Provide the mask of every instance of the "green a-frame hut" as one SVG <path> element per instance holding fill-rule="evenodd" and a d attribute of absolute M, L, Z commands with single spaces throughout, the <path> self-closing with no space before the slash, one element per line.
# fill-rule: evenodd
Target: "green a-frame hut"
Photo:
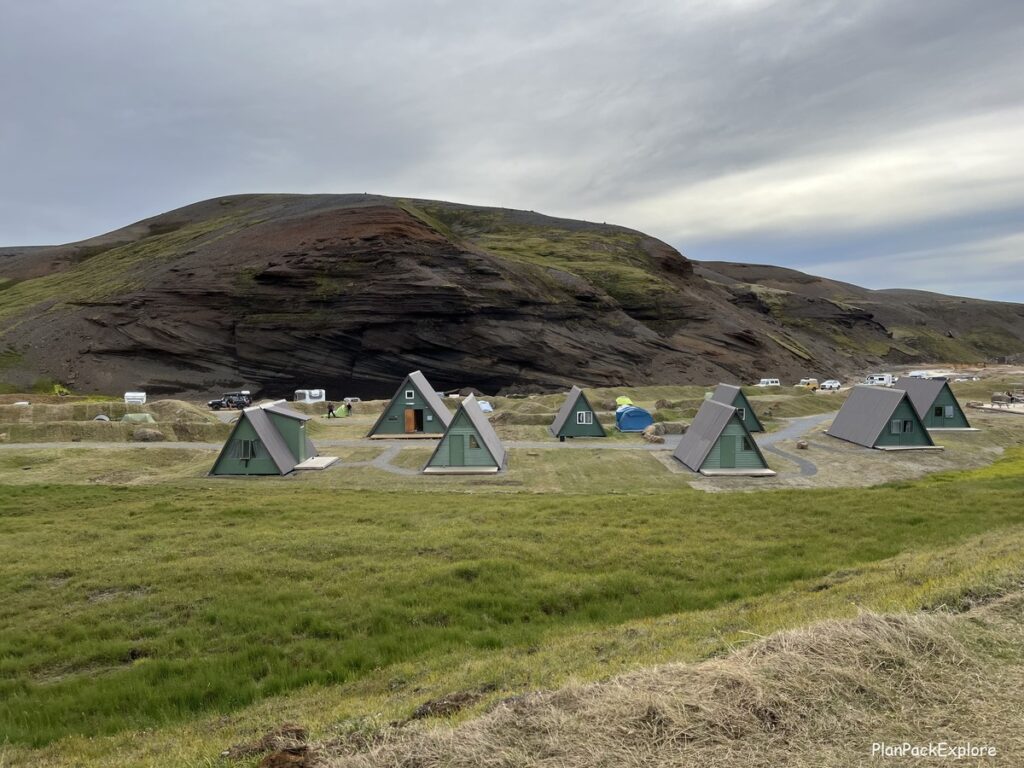
<path fill-rule="evenodd" d="M 549 429 L 552 435 L 560 439 L 580 437 L 606 437 L 606 433 L 596 416 L 588 399 L 580 387 L 573 385 Z"/>
<path fill-rule="evenodd" d="M 449 425 L 452 417 L 447 407 L 431 386 L 421 371 L 417 370 L 407 375 L 391 400 L 366 436 L 372 438 L 409 438 L 440 437 Z"/>
<path fill-rule="evenodd" d="M 243 409 L 209 474 L 213 476 L 252 475 L 286 475 L 296 469 L 322 469 L 338 460 L 332 457 L 319 457 L 316 449 L 306 433 L 306 422 L 312 418 L 287 408 L 284 400 Z"/>
<path fill-rule="evenodd" d="M 693 471 L 709 475 L 772 476 L 776 474 L 768 465 L 759 447 L 734 406 L 709 399 L 704 401 L 673 454 L 674 458 Z"/>
<path fill-rule="evenodd" d="M 496 473 L 504 468 L 506 457 L 505 449 L 490 422 L 480 408 L 475 396 L 471 395 L 464 399 L 423 470 L 427 474 L 479 474 Z"/>
<path fill-rule="evenodd" d="M 711 395 L 711 400 L 736 408 L 738 417 L 744 424 L 749 432 L 764 432 L 764 428 L 752 406 L 739 386 L 720 383 Z"/>
<path fill-rule="evenodd" d="M 925 379 L 903 377 L 894 383 L 894 388 L 905 390 L 918 416 L 929 431 L 940 430 L 953 430 L 974 431 L 945 378 Z"/>
<path fill-rule="evenodd" d="M 901 389 L 866 385 L 857 385 L 852 388 L 846 400 L 825 434 L 866 447 L 887 450 L 932 449 L 937 448 L 905 391 Z"/>

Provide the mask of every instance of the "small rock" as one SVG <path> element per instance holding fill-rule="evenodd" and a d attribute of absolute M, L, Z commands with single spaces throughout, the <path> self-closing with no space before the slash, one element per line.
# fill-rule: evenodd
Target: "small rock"
<path fill-rule="evenodd" d="M 158 430 L 145 428 L 138 428 L 132 432 L 132 440 L 138 442 L 158 442 L 165 441 L 166 439 L 165 435 Z"/>
<path fill-rule="evenodd" d="M 796 447 L 801 450 L 807 450 L 809 446 L 808 440 L 800 440 L 796 442 Z"/>
<path fill-rule="evenodd" d="M 662 436 L 649 433 L 645 429 L 645 431 L 642 435 L 642 437 L 646 442 L 656 444 L 661 444 L 665 443 L 665 438 Z"/>
<path fill-rule="evenodd" d="M 308 746 L 301 746 L 285 748 L 267 755 L 258 763 L 258 768 L 311 768 L 310 751 Z"/>

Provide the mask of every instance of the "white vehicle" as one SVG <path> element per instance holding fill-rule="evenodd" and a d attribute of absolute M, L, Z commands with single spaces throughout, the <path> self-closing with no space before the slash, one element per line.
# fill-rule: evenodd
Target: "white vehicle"
<path fill-rule="evenodd" d="M 756 386 L 759 387 L 773 387 L 781 386 L 779 379 L 775 378 L 762 378 Z"/>
<path fill-rule="evenodd" d="M 841 382 L 833 379 L 824 381 L 820 386 L 820 390 L 825 391 L 837 391 L 842 387 Z"/>
<path fill-rule="evenodd" d="M 357 397 L 344 397 L 343 402 L 352 404 L 356 404 L 361 402 L 361 398 Z"/>
<path fill-rule="evenodd" d="M 301 403 L 317 403 L 326 401 L 326 393 L 324 389 L 301 389 L 295 391 L 294 402 Z"/>
<path fill-rule="evenodd" d="M 892 386 L 899 378 L 890 373 L 877 373 L 875 374 L 870 374 L 865 378 L 864 383 L 868 385 L 877 386 Z"/>
<path fill-rule="evenodd" d="M 145 392 L 137 391 L 124 392 L 124 404 L 135 404 L 139 405 L 147 403 L 147 396 Z"/>

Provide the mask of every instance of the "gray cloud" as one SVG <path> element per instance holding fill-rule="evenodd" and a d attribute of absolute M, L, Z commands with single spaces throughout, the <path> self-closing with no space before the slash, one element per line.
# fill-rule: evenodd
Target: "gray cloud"
<path fill-rule="evenodd" d="M 1014 0 L 851 3 L 739 0 L 472 3 L 465 1 L 382 3 L 303 0 L 289 3 L 185 0 L 173 4 L 39 0 L 0 9 L 0 245 L 79 239 L 205 197 L 245 191 L 366 191 L 519 207 L 639 227 L 663 238 L 693 257 L 781 263 L 867 284 L 891 277 L 898 285 L 964 292 L 964 282 L 946 267 L 968 256 L 983 274 L 998 275 L 1020 255 L 1022 219 L 992 213 L 1024 208 L 1024 149 L 1017 138 L 1024 127 L 1024 5 Z M 979 295 L 1024 300 L 1020 283 L 982 279 L 969 285 Z M 927 274 L 878 270 L 898 253 L 933 265 Z M 956 218 L 959 229 L 944 242 L 936 238 Z M 971 219 L 988 222 L 971 239 Z"/>

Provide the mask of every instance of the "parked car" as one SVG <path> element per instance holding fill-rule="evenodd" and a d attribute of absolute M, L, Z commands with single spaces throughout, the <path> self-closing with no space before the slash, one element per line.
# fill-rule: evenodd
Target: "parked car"
<path fill-rule="evenodd" d="M 240 392 L 225 393 L 218 399 L 208 401 L 208 407 L 214 410 L 229 409 L 242 409 L 251 406 L 252 399 L 249 391 L 238 391 Z"/>
<path fill-rule="evenodd" d="M 357 397 L 345 397 L 342 402 L 353 404 L 357 404 L 361 402 L 361 398 Z"/>
<path fill-rule="evenodd" d="M 146 392 L 141 391 L 129 391 L 124 393 L 123 399 L 125 404 L 145 404 L 147 400 Z"/>
<path fill-rule="evenodd" d="M 841 383 L 837 380 L 832 379 L 824 381 L 820 386 L 821 391 L 837 391 L 842 387 Z"/>
<path fill-rule="evenodd" d="M 756 386 L 759 387 L 766 387 L 781 386 L 779 379 L 775 378 L 762 378 Z"/>
<path fill-rule="evenodd" d="M 819 387 L 818 379 L 814 378 L 802 378 L 799 383 L 794 386 L 798 387 L 808 389 L 812 391 L 816 391 Z"/>

